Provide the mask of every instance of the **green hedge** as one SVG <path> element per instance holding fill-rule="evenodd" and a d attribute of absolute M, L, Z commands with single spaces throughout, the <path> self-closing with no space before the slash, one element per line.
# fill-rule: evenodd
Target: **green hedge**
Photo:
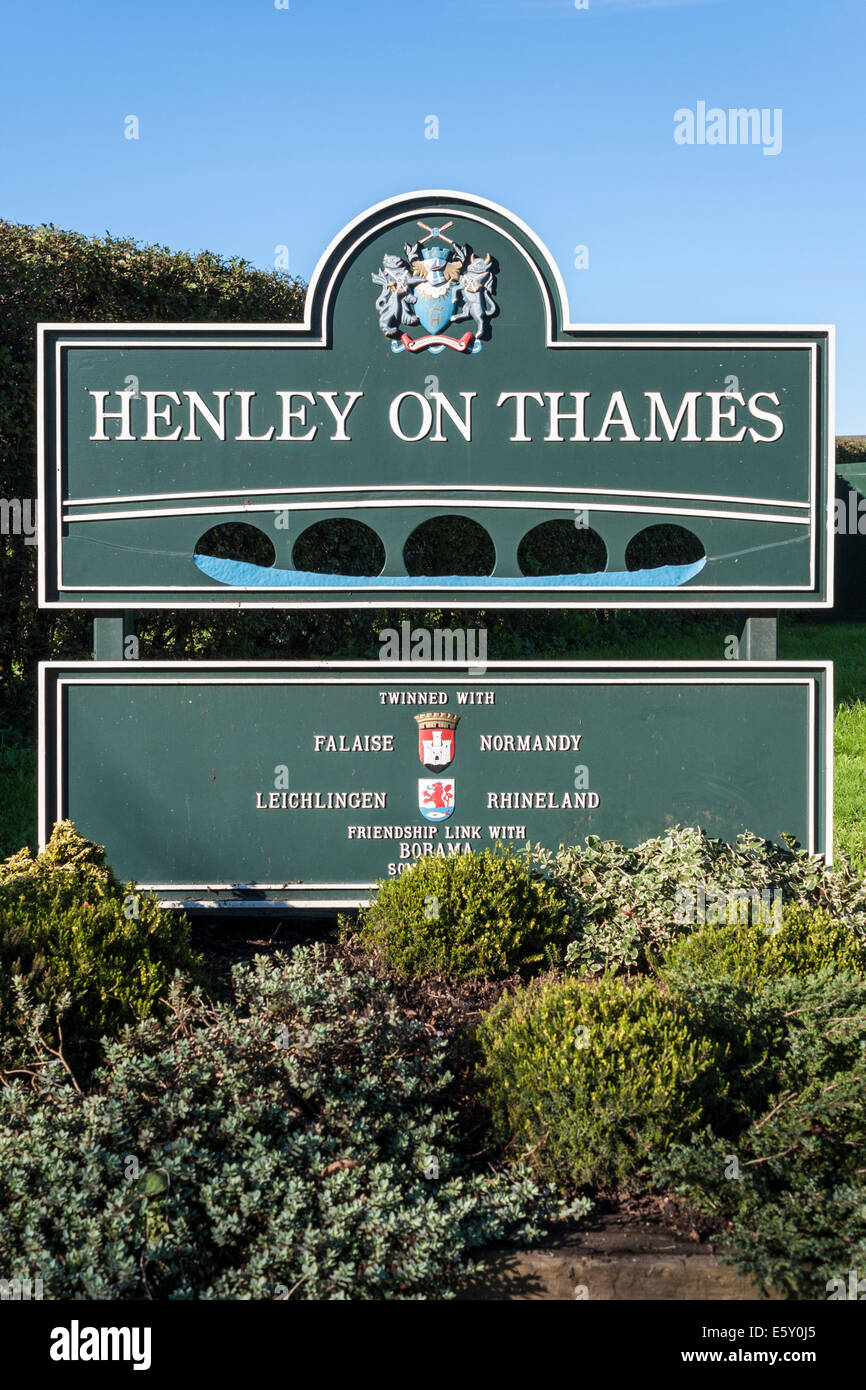
<path fill-rule="evenodd" d="M 704 926 L 687 936 L 680 937 L 665 953 L 658 967 L 659 975 L 669 988 L 699 990 L 702 981 L 725 982 L 749 991 L 758 988 L 769 979 L 790 975 L 802 978 L 832 965 L 839 972 L 863 973 L 866 966 L 866 942 L 851 926 L 825 910 L 793 904 L 782 909 L 778 922 L 747 921 Z"/>
<path fill-rule="evenodd" d="M 100 1038 L 118 1036 L 124 1027 L 163 1009 L 171 981 L 178 970 L 190 980 L 204 980 L 200 959 L 191 947 L 188 922 L 161 908 L 154 898 L 119 883 L 106 864 L 104 850 L 79 836 L 69 822 L 58 823 L 44 852 L 35 857 L 26 849 L 0 863 L 0 1054 L 8 1060 L 18 1058 L 25 1049 L 26 1002 L 45 1008 L 45 1026 L 56 1042 L 62 1036 L 68 1055 L 87 1068 L 96 1060 Z"/>
<path fill-rule="evenodd" d="M 866 979 L 828 967 L 812 975 L 770 977 L 754 994 L 730 985 L 704 989 L 697 1010 L 717 1039 L 739 1037 L 729 1056 L 728 1074 L 739 1090 L 739 1122 L 716 1127 L 658 1157 L 654 1177 L 659 1186 L 676 1189 L 718 1226 L 717 1247 L 725 1258 L 755 1278 L 765 1294 L 774 1289 L 798 1298 L 848 1297 L 850 1271 L 866 1269 L 866 1189 L 863 1168 L 866 1145 Z"/>
<path fill-rule="evenodd" d="M 866 1150 L 866 969 L 862 937 L 826 911 L 790 905 L 779 922 L 707 925 L 674 943 L 657 963 L 660 983 L 724 1059 L 724 1083 L 710 1095 L 704 1132 L 658 1156 L 653 1181 L 678 1191 L 718 1228 L 714 1238 L 723 1256 L 753 1277 L 765 1293 L 774 1289 L 798 1298 L 848 1297 L 849 1273 L 865 1260 L 863 1155 Z"/>
<path fill-rule="evenodd" d="M 533 874 L 526 861 L 507 850 L 484 850 L 446 858 L 430 857 L 419 861 L 399 877 L 380 881 L 375 899 L 351 930 L 363 948 L 379 952 L 385 964 L 400 975 L 416 977 L 431 973 L 459 980 L 506 976 L 518 970 L 536 970 L 559 959 L 568 928 L 564 904 L 556 891 Z"/>
<path fill-rule="evenodd" d="M 558 1209 L 550 1194 L 524 1174 L 469 1174 L 444 1096 L 450 1080 L 445 1043 L 399 1011 L 381 980 L 348 970 L 318 946 L 234 968 L 235 1000 L 217 1007 L 174 984 L 165 1021 L 145 1020 L 111 1046 L 93 1092 L 79 1096 L 31 1031 L 34 1078 L 27 1087 L 18 1079 L 0 1089 L 0 1265 L 6 1278 L 42 1278 L 46 1299 L 240 1299 L 347 1300 L 449 1298 L 470 1266 L 470 1250 L 494 1241 L 540 1234 L 536 1222 Z"/>
<path fill-rule="evenodd" d="M 812 980 L 825 976 L 863 976 L 864 952 L 860 937 L 824 912 L 794 906 L 785 910 L 780 927 L 755 924 L 705 926 L 676 942 L 662 957 L 656 968 L 663 989 L 680 1001 L 702 1033 L 713 1040 L 726 1057 L 727 1083 L 713 1095 L 707 1117 L 718 1133 L 735 1136 L 762 1114 L 771 1104 L 801 1043 L 796 1009 L 790 1016 L 778 1002 L 801 989 L 808 999 Z M 844 1066 L 844 1055 L 836 1060 Z"/>
<path fill-rule="evenodd" d="M 823 909 L 862 941 L 866 940 L 866 883 L 842 858 L 835 868 L 827 868 L 822 859 L 745 834 L 732 846 L 693 827 L 676 827 L 633 848 L 588 835 L 583 845 L 561 847 L 555 853 L 537 847 L 533 861 L 569 903 L 571 940 L 565 960 L 574 975 L 587 976 L 608 970 L 644 969 L 677 938 L 695 930 L 701 910 L 700 889 L 706 903 L 713 904 L 712 893 L 756 895 L 759 914 L 761 893 L 767 895 L 764 907 L 772 907 L 777 892 L 783 904 Z M 742 907 L 730 895 L 726 913 L 742 914 Z"/>
<path fill-rule="evenodd" d="M 652 1162 L 673 1142 L 703 1128 L 707 1099 L 720 1082 L 718 1049 L 694 1028 L 686 1011 L 665 999 L 652 981 L 631 982 L 607 977 L 595 985 L 572 981 L 544 981 L 507 996 L 482 1018 L 479 1030 L 487 1097 L 499 1141 L 510 1154 L 523 1157 L 537 1172 L 567 1186 L 628 1190 L 641 1185 Z"/>

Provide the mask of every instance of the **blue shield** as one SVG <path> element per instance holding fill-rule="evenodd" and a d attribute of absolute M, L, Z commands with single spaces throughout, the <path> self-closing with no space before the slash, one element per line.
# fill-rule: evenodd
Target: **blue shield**
<path fill-rule="evenodd" d="M 427 268 L 427 278 L 415 287 L 414 292 L 416 297 L 415 312 L 428 333 L 435 334 L 441 333 L 450 321 L 455 308 L 456 284 L 444 276 L 444 268 L 449 258 L 449 252 L 445 247 L 433 246 L 422 249 L 422 256 Z"/>
<path fill-rule="evenodd" d="M 444 279 L 441 285 L 433 285 L 425 281 L 415 287 L 414 291 L 416 298 L 414 310 L 423 326 L 432 334 L 441 333 L 450 322 L 455 306 L 455 296 L 456 286 L 450 281 Z"/>

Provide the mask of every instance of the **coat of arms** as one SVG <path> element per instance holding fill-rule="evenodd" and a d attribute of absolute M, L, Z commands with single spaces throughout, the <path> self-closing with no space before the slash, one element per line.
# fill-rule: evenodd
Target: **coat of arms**
<path fill-rule="evenodd" d="M 454 224 L 450 221 L 433 228 L 422 222 L 417 223 L 428 234 L 417 242 L 404 244 L 404 256 L 385 254 L 380 270 L 372 275 L 373 282 L 382 287 L 376 301 L 380 330 L 390 339 L 393 352 L 430 350 L 438 353 L 448 347 L 458 351 L 474 353 L 481 351 L 489 320 L 498 310 L 494 299 L 495 273 L 490 254 L 476 255 L 468 245 L 458 245 L 444 233 Z M 450 322 L 473 320 L 474 329 L 457 338 L 443 333 Z M 405 330 L 420 325 L 427 333 L 413 337 Z"/>
<path fill-rule="evenodd" d="M 415 716 L 415 720 L 418 725 L 418 744 L 420 760 L 425 767 L 431 770 L 437 770 L 448 766 L 455 756 L 456 727 L 460 720 L 460 715 L 430 713 Z"/>
<path fill-rule="evenodd" d="M 455 797 L 455 779 L 418 779 L 418 803 L 421 814 L 429 821 L 442 821 L 450 817 L 454 809 Z"/>

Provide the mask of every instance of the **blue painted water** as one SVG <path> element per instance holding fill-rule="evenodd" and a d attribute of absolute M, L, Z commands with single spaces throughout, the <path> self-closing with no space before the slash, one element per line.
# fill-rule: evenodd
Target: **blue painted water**
<path fill-rule="evenodd" d="M 433 585 L 447 588 L 482 587 L 486 589 L 513 589 L 537 587 L 595 587 L 612 588 L 641 587 L 679 587 L 687 583 L 703 570 L 707 557 L 686 565 L 668 565 L 635 571 L 535 576 L 497 576 L 477 577 L 461 575 L 413 576 L 349 576 L 272 568 L 243 562 L 197 554 L 193 557 L 197 566 L 202 572 L 220 583 L 237 588 L 261 587 L 294 589 L 317 588 L 351 589 L 386 588 L 426 588 Z"/>

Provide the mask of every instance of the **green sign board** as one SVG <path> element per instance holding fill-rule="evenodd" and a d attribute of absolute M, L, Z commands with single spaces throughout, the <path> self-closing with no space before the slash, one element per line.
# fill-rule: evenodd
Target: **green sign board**
<path fill-rule="evenodd" d="M 832 602 L 832 328 L 596 325 L 572 320 L 560 274 L 545 247 L 519 219 L 481 198 L 436 191 L 399 197 L 363 213 L 330 245 L 312 278 L 303 324 L 51 324 L 39 326 L 40 600 L 45 607 L 125 608 L 252 607 L 633 607 L 641 605 L 739 608 L 826 607 Z M 462 574 L 451 558 L 418 575 L 406 555 L 423 523 L 455 515 L 481 527 L 491 540 L 489 574 Z M 302 566 L 304 535 L 321 522 L 361 521 L 379 542 L 378 572 L 338 573 Z M 556 521 L 594 534 L 589 566 L 528 564 L 525 556 L 536 528 Z M 207 550 L 212 528 L 237 521 L 257 528 L 273 546 L 269 565 Z M 688 558 L 647 540 L 673 525 L 688 533 Z"/>
<path fill-rule="evenodd" d="M 174 902 L 343 907 L 365 902 L 377 880 L 398 874 L 423 856 L 444 857 L 503 844 L 578 844 L 590 833 L 633 845 L 676 824 L 695 824 L 730 843 L 746 829 L 777 842 L 788 833 L 812 852 L 830 857 L 832 670 L 828 664 L 720 662 L 492 663 L 484 670 L 462 672 L 449 663 L 44 663 L 40 669 L 40 836 L 43 844 L 54 821 L 70 817 L 84 835 L 106 845 L 115 873 Z"/>

